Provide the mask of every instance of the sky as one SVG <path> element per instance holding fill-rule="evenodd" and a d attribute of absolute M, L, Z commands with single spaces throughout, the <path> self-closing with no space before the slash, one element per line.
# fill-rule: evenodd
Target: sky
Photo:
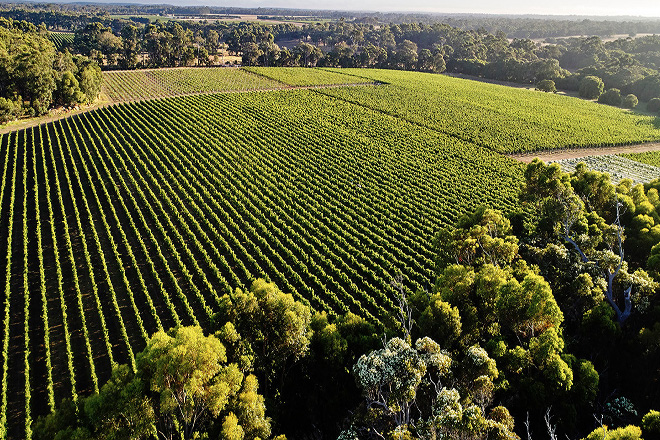
<path fill-rule="evenodd" d="M 660 17 L 660 0 L 630 0 L 626 1 L 598 0 L 510 0 L 506 1 L 498 0 L 349 0 L 233 0 L 195 0 L 191 1 L 177 0 L 176 4 L 204 4 L 220 6 L 253 7 L 280 7 L 310 9 L 352 10 L 377 11 L 387 12 L 394 11 L 415 11 L 449 13 L 524 14 L 561 15 L 580 15 L 603 16 L 607 15 L 626 16 Z"/>

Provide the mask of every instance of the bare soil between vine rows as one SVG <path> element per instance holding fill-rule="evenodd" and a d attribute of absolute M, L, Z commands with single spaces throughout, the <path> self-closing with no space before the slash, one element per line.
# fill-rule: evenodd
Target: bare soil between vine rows
<path fill-rule="evenodd" d="M 517 153 L 507 154 L 507 156 L 525 163 L 530 163 L 534 158 L 538 158 L 546 162 L 564 159 L 571 159 L 592 156 L 598 156 L 611 155 L 625 153 L 638 153 L 656 151 L 660 151 L 660 142 L 655 142 L 651 143 L 644 143 L 640 144 L 609 147 L 574 148 L 568 149 L 540 151 L 529 153 Z"/>

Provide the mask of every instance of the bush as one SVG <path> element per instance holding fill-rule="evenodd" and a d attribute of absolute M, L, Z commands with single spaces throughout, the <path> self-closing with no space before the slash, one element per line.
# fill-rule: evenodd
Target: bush
<path fill-rule="evenodd" d="M 650 410 L 642 419 L 642 428 L 645 440 L 655 440 L 660 439 L 660 412 L 654 410 Z"/>
<path fill-rule="evenodd" d="M 20 98 L 15 101 L 10 99 L 2 98 L 0 96 L 0 124 L 5 123 L 14 119 L 21 114 L 22 107 Z"/>
<path fill-rule="evenodd" d="M 660 98 L 652 98 L 647 104 L 647 111 L 652 112 L 660 112 Z"/>
<path fill-rule="evenodd" d="M 604 104 L 615 106 L 620 106 L 622 102 L 622 99 L 620 90 L 615 88 L 611 88 L 604 93 L 598 97 L 598 102 Z"/>
<path fill-rule="evenodd" d="M 555 83 L 553 80 L 546 79 L 539 82 L 536 86 L 536 90 L 542 91 L 545 92 L 553 93 L 557 91 Z"/>
<path fill-rule="evenodd" d="M 603 81 L 599 78 L 595 76 L 586 76 L 580 81 L 579 90 L 579 96 L 589 99 L 596 99 L 602 94 L 604 89 L 604 85 Z"/>
<path fill-rule="evenodd" d="M 621 107 L 629 109 L 631 109 L 635 108 L 638 104 L 638 98 L 633 94 L 627 94 L 622 100 Z"/>

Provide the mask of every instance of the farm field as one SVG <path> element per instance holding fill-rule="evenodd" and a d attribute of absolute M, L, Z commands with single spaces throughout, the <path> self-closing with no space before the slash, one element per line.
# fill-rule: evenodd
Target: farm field
<path fill-rule="evenodd" d="M 280 82 L 250 73 L 241 68 L 174 68 L 162 69 L 104 72 L 103 92 L 114 102 L 119 102 L 175 96 L 196 93 L 202 93 L 272 89 L 284 87 Z"/>
<path fill-rule="evenodd" d="M 342 73 L 365 78 L 386 84 L 375 87 L 325 89 L 319 92 L 398 117 L 412 122 L 491 149 L 503 153 L 543 150 L 573 146 L 601 146 L 631 144 L 660 139 L 660 126 L 657 117 L 634 114 L 627 111 L 574 98 L 426 73 L 367 69 L 335 69 Z M 278 77 L 266 68 L 252 69 L 267 76 Z"/>
<path fill-rule="evenodd" d="M 334 71 L 326 69 L 314 69 L 310 75 L 310 69 L 292 67 L 245 67 L 243 70 L 263 76 L 291 86 L 311 86 L 372 83 L 377 80 L 354 74 L 346 74 L 344 70 L 338 71 Z"/>
<path fill-rule="evenodd" d="M 177 325 L 199 324 L 208 332 L 222 296 L 262 276 L 321 312 L 359 314 L 382 328 L 392 324 L 395 298 L 390 281 L 401 273 L 405 291 L 431 290 L 434 279 L 433 238 L 439 228 L 482 205 L 508 210 L 514 206 L 525 165 L 499 153 L 519 149 L 519 142 L 544 141 L 533 148 L 567 147 L 571 137 L 559 133 L 544 117 L 547 107 L 562 121 L 561 105 L 586 107 L 587 122 L 570 121 L 581 136 L 591 135 L 601 143 L 616 130 L 619 143 L 635 143 L 639 136 L 660 137 L 651 120 L 592 103 L 536 93 L 516 95 L 517 91 L 472 81 L 414 73 L 364 70 L 187 68 L 105 73 L 104 91 L 115 101 L 128 101 L 0 136 L 0 267 L 4 268 L 1 321 L 0 439 L 29 437 L 31 420 L 52 410 L 63 398 L 75 399 L 93 392 L 106 381 L 115 362 L 132 364 L 151 333 Z M 528 113 L 517 113 L 511 103 L 515 99 Z"/>
<path fill-rule="evenodd" d="M 74 37 L 74 33 L 70 32 L 48 32 L 48 38 L 55 46 L 56 50 L 62 50 L 62 48 L 69 46 L 73 43 Z"/>
<path fill-rule="evenodd" d="M 611 182 L 618 183 L 624 179 L 628 179 L 632 180 L 633 184 L 648 183 L 656 179 L 660 178 L 660 167 L 659 167 L 636 161 L 622 155 L 609 155 L 605 156 L 593 156 L 574 159 L 565 159 L 555 161 L 562 166 L 563 171 L 571 173 L 575 171 L 575 167 L 579 162 L 584 162 L 590 170 L 605 172 L 611 175 Z"/>
<path fill-rule="evenodd" d="M 0 420 L 6 438 L 28 437 L 31 420 L 49 411 L 60 400 L 90 394 L 106 381 L 114 363 L 131 363 L 149 335 L 161 328 L 199 322 L 206 330 L 222 294 L 264 276 L 316 309 L 338 314 L 349 310 L 381 325 L 390 324 L 393 293 L 389 281 L 401 272 L 407 290 L 431 288 L 433 268 L 432 238 L 437 228 L 482 204 L 506 209 L 513 204 L 524 165 L 491 151 L 408 122 L 309 90 L 198 95 L 116 105 L 3 136 L 0 143 L 0 265 L 4 271 L 1 333 L 3 343 Z"/>
<path fill-rule="evenodd" d="M 660 167 L 660 152 L 656 151 L 651 152 L 637 153 L 626 154 L 622 154 L 621 156 L 639 162 L 653 166 Z"/>

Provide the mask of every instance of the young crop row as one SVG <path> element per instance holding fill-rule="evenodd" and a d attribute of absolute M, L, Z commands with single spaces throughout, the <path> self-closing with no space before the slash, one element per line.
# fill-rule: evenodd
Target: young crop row
<path fill-rule="evenodd" d="M 198 93 L 256 90 L 283 88 L 282 84 L 278 82 L 242 69 L 232 68 L 171 68 L 167 69 L 104 72 L 104 82 L 103 89 L 110 99 L 116 102 L 131 101 Z"/>
<path fill-rule="evenodd" d="M 334 71 L 316 68 L 312 69 L 308 68 L 292 67 L 245 67 L 244 70 L 266 77 L 287 85 L 296 86 L 319 86 L 373 83 L 375 81 L 358 74 L 345 74 L 344 71 Z"/>
<path fill-rule="evenodd" d="M 433 282 L 433 236 L 438 227 L 481 204 L 506 208 L 513 205 L 523 166 L 488 150 L 417 125 L 307 90 L 262 93 L 208 94 L 115 105 L 1 137 L 0 142 L 0 267 L 4 268 L 2 327 L 0 438 L 31 438 L 30 420 L 53 409 L 56 402 L 96 391 L 116 363 L 135 365 L 134 355 L 153 332 L 179 324 L 199 324 L 208 330 L 223 295 L 260 277 L 268 278 L 299 299 L 330 313 L 356 312 L 379 325 L 393 325 L 394 294 L 390 281 L 401 272 L 407 291 L 430 288 Z"/>
<path fill-rule="evenodd" d="M 592 156 L 575 159 L 566 159 L 555 161 L 560 164 L 563 170 L 567 172 L 573 172 L 577 164 L 581 162 L 585 163 L 589 169 L 608 173 L 615 184 L 624 179 L 628 179 L 632 180 L 633 184 L 648 183 L 653 180 L 660 178 L 660 167 L 650 165 L 636 161 L 620 155 L 606 155 L 604 156 Z"/>
<path fill-rule="evenodd" d="M 640 115 L 624 110 L 570 97 L 502 86 L 432 74 L 371 69 L 336 69 L 341 73 L 361 76 L 386 84 L 376 87 L 344 88 L 321 89 L 316 92 L 326 94 L 400 118 L 503 153 L 544 150 L 574 146 L 606 146 L 630 144 L 660 139 L 660 130 L 654 123 L 654 117 Z"/>
<path fill-rule="evenodd" d="M 48 32 L 48 38 L 55 46 L 55 50 L 59 51 L 71 46 L 74 40 L 74 34 L 69 32 Z"/>
<path fill-rule="evenodd" d="M 622 154 L 619 156 L 641 163 L 656 167 L 660 167 L 660 152 L 656 151 L 651 151 L 653 152 L 636 153 Z"/>

